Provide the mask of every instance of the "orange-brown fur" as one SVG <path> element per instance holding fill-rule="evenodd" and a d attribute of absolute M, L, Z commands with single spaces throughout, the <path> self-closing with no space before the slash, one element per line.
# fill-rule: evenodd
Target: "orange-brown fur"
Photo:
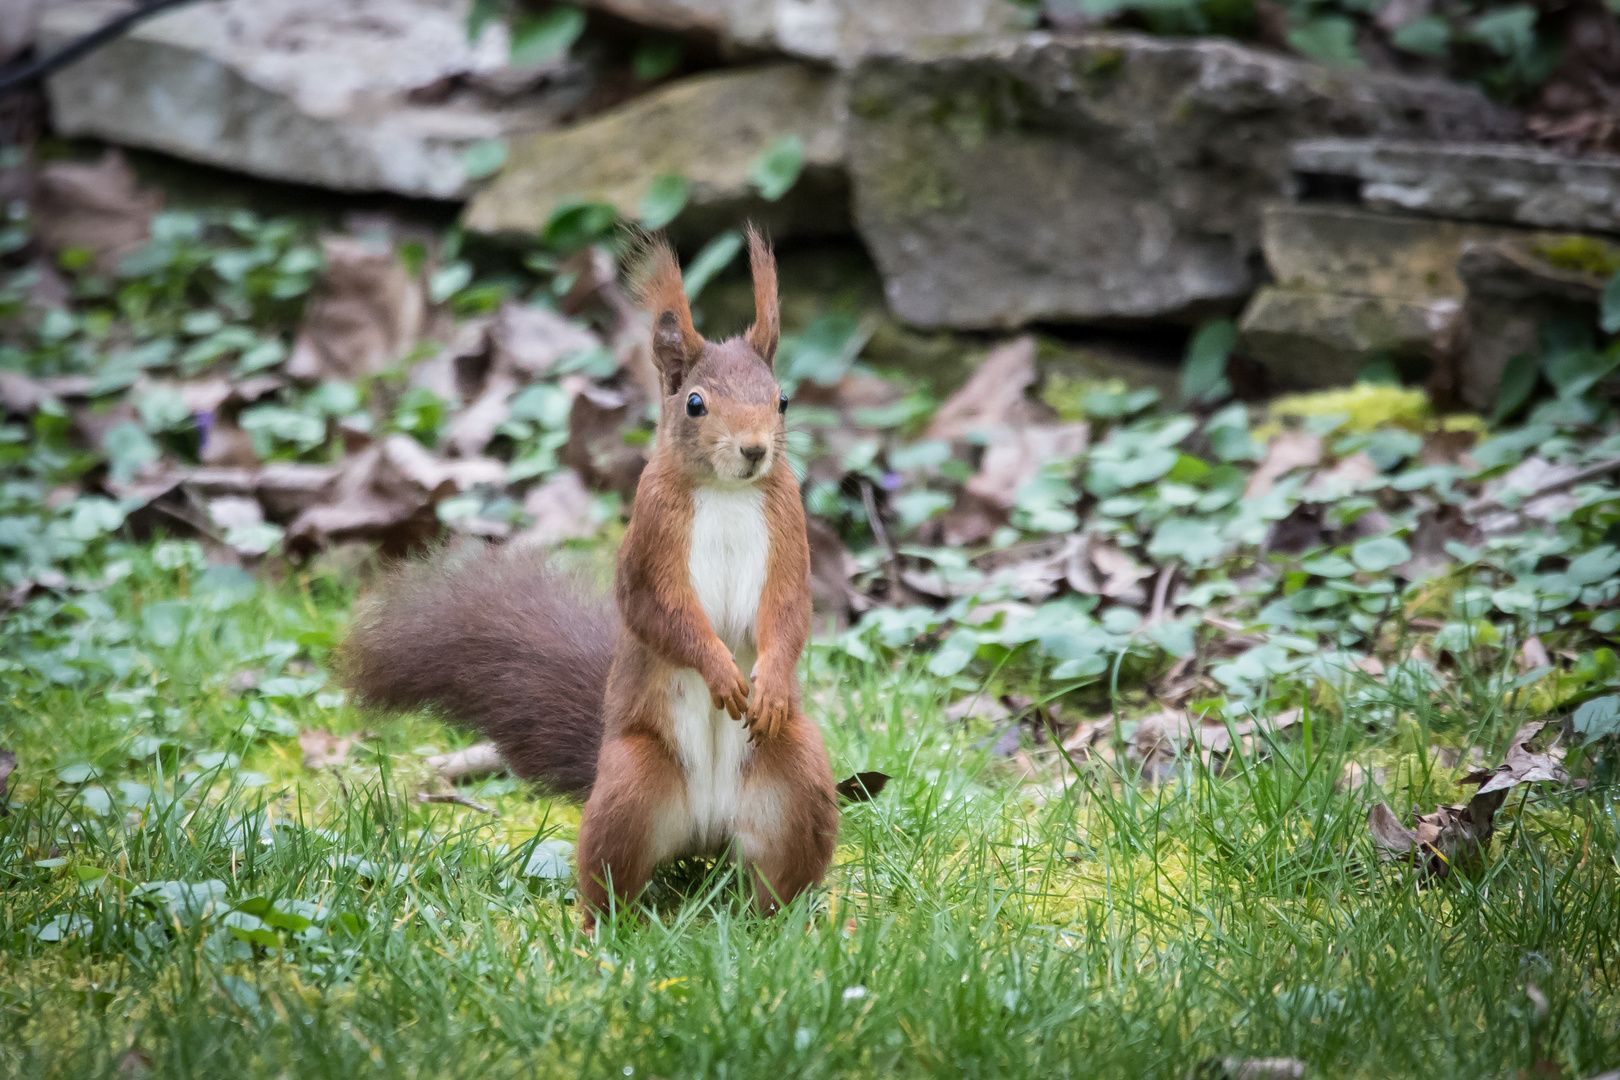
<path fill-rule="evenodd" d="M 455 552 L 401 571 L 361 613 L 342 652 L 342 671 L 360 703 L 397 709 L 427 707 L 489 733 L 515 771 L 561 794 L 586 798 L 578 846 L 580 889 L 587 927 L 613 902 L 632 901 L 662 858 L 729 846 L 750 866 L 757 905 L 768 912 L 822 878 L 832 854 L 838 828 L 834 788 L 821 735 L 800 709 L 796 669 L 810 626 L 809 554 L 799 488 L 787 461 L 779 388 L 772 370 L 778 337 L 775 265 L 767 243 L 750 229 L 749 245 L 756 297 L 756 321 L 742 337 L 719 343 L 705 342 L 693 325 L 674 255 L 661 242 L 647 245 L 641 295 L 654 319 L 653 349 L 664 396 L 654 453 L 641 477 L 617 569 L 613 610 L 594 603 L 534 552 Z M 716 602 L 715 582 L 699 573 L 721 578 L 725 618 L 760 574 L 749 631 L 712 626 L 700 589 Z M 695 553 L 698 507 L 707 500 L 703 549 Z M 728 533 L 732 502 L 755 516 Z M 707 415 L 688 417 L 686 398 L 699 392 Z M 752 561 L 744 568 L 712 563 L 732 556 Z"/>
<path fill-rule="evenodd" d="M 778 335 L 774 260 L 762 239 L 750 230 L 750 253 L 756 292 L 756 321 L 743 338 L 712 345 L 695 334 L 674 258 L 662 244 L 652 247 L 641 295 L 654 316 L 654 355 L 666 389 L 654 455 L 642 477 L 619 559 L 614 593 L 628 633 L 620 636 L 608 682 L 596 786 L 585 808 L 579 839 L 579 867 L 587 920 L 607 906 L 610 888 L 622 903 L 640 893 L 660 852 L 649 853 L 658 817 L 680 798 L 684 778 L 664 688 L 676 668 L 699 672 L 715 706 L 747 726 L 754 747 L 741 775 L 742 786 L 780 791 L 781 820 L 768 834 L 736 837 L 754 875 L 757 902 L 768 911 L 820 879 L 831 857 L 837 824 L 832 778 L 818 731 L 800 710 L 796 669 L 810 625 L 809 552 L 798 486 L 786 457 L 779 387 L 771 370 Z M 767 451 L 756 483 L 764 485 L 769 548 L 755 631 L 758 655 L 752 688 L 704 612 L 687 573 L 694 493 L 698 486 L 734 478 L 728 471 L 749 467 L 731 456 L 761 445 Z M 709 414 L 697 422 L 686 415 L 686 397 L 695 390 L 702 394 Z"/>

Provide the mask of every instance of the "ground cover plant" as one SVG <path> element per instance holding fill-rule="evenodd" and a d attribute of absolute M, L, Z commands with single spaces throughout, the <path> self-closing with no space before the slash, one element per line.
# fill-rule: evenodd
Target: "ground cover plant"
<path fill-rule="evenodd" d="M 648 425 L 610 227 L 591 206 L 567 208 L 520 265 L 466 251 L 456 236 L 397 227 L 322 236 L 314 223 L 222 211 L 164 211 L 114 162 L 74 173 L 129 225 L 117 250 L 64 241 L 64 217 L 20 210 L 8 234 L 0 541 L 7 607 L 0 625 L 0 1066 L 7 1075 L 1160 1076 L 1589 1076 L 1620 1066 L 1620 841 L 1614 745 L 1620 730 L 1620 435 L 1611 401 L 1615 326 L 1555 328 L 1490 420 L 1453 415 L 1376 371 L 1347 391 L 1267 402 L 1232 401 L 1229 324 L 1211 323 L 1190 340 L 1180 395 L 1064 375 L 1033 337 L 999 344 L 962 389 L 885 367 L 881 321 L 834 298 L 791 319 L 781 356 L 816 535 L 820 631 L 803 674 L 838 773 L 885 787 L 844 807 L 840 850 L 827 886 L 772 921 L 750 915 L 726 865 L 686 864 L 660 876 L 644 905 L 590 939 L 578 933 L 568 859 L 577 813 L 498 774 L 454 787 L 432 761 L 469 740 L 423 716 L 388 721 L 352 710 L 328 666 L 373 556 L 435 535 L 544 544 L 601 577 Z M 724 235 L 689 262 L 687 286 L 715 321 L 735 245 Z"/>

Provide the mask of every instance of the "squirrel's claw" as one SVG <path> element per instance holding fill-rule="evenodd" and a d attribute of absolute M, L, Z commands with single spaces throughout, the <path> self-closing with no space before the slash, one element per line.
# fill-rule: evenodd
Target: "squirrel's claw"
<path fill-rule="evenodd" d="M 721 678 L 709 681 L 712 705 L 717 709 L 724 709 L 733 720 L 740 719 L 745 715 L 749 693 L 749 686 L 733 663 L 729 673 Z"/>

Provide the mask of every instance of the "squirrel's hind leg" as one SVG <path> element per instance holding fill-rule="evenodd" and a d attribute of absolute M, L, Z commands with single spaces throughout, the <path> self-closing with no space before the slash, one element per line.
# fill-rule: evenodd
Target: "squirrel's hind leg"
<path fill-rule="evenodd" d="M 757 746 L 743 779 L 737 831 L 738 848 L 753 877 L 756 905 L 762 914 L 770 914 L 822 879 L 834 853 L 838 824 L 836 796 L 827 757 L 818 729 L 802 712 L 795 712 L 781 730 Z"/>
<path fill-rule="evenodd" d="M 662 740 L 638 733 L 607 741 L 600 752 L 596 782 L 583 811 L 578 840 L 579 889 L 585 930 L 593 929 L 596 916 L 608 910 L 609 887 L 621 908 L 635 900 L 649 882 L 654 867 L 680 850 L 690 832 L 682 771 Z"/>

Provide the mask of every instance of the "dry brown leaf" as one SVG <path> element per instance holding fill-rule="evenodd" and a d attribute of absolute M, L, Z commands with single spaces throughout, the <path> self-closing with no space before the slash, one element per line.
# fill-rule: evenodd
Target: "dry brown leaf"
<path fill-rule="evenodd" d="M 1096 590 L 1099 594 L 1135 606 L 1139 606 L 1146 601 L 1146 591 L 1139 583 L 1155 574 L 1153 568 L 1138 561 L 1111 542 L 1093 539 L 1089 546 L 1088 555 L 1092 564 L 1103 577 Z"/>
<path fill-rule="evenodd" d="M 1531 636 L 1523 642 L 1516 658 L 1518 670 L 1522 673 L 1549 666 L 1551 662 L 1547 649 L 1538 636 Z"/>
<path fill-rule="evenodd" d="M 1302 499 L 1312 502 L 1332 502 L 1352 494 L 1364 483 L 1377 477 L 1380 472 L 1375 462 L 1365 452 L 1358 452 L 1343 459 L 1331 467 L 1317 473 L 1306 483 L 1301 492 Z"/>
<path fill-rule="evenodd" d="M 529 491 L 524 500 L 524 511 L 534 521 L 531 526 L 514 537 L 514 542 L 527 546 L 551 546 L 569 539 L 586 539 L 594 535 L 602 525 L 604 518 L 595 499 L 571 469 L 558 472 Z"/>
<path fill-rule="evenodd" d="M 1413 556 L 1391 572 L 1409 581 L 1419 581 L 1445 572 L 1456 560 L 1446 549 L 1446 544 L 1453 541 L 1476 546 L 1483 538 L 1477 528 L 1467 520 L 1461 508 L 1449 503 L 1444 503 L 1421 512 L 1407 541 Z"/>
<path fill-rule="evenodd" d="M 106 275 L 114 272 L 120 260 L 144 244 L 150 236 L 150 218 L 162 208 L 162 194 L 140 188 L 133 170 L 120 150 L 109 149 L 96 166 L 62 161 L 48 164 L 39 169 L 34 214 L 35 233 L 45 250 L 56 253 L 68 248 L 85 248 L 94 253 L 98 270 Z"/>
<path fill-rule="evenodd" d="M 1354 761 L 1347 761 L 1336 784 L 1336 790 L 1343 792 L 1354 791 L 1366 786 L 1382 787 L 1387 777 L 1387 770 L 1378 766 L 1368 767 Z"/>
<path fill-rule="evenodd" d="M 992 351 L 965 385 L 950 397 L 934 415 L 927 430 L 927 438 L 951 441 L 975 432 L 987 432 L 1030 420 L 1034 411 L 1025 394 L 1037 379 L 1035 338 L 1024 335 Z"/>
<path fill-rule="evenodd" d="M 425 542 L 440 531 L 430 498 L 391 476 L 381 446 L 373 446 L 345 459 L 323 502 L 302 510 L 287 528 L 287 544 L 305 552 L 352 540 L 381 542 L 389 552 L 402 552 Z"/>
<path fill-rule="evenodd" d="M 502 307 L 490 331 L 497 369 L 510 371 L 525 379 L 534 380 L 546 377 L 559 362 L 601 346 L 602 342 L 595 334 L 555 311 L 548 308 L 512 303 Z"/>
<path fill-rule="evenodd" d="M 300 732 L 298 741 L 303 754 L 303 766 L 313 772 L 325 768 L 335 768 L 346 763 L 349 751 L 356 738 L 340 736 L 318 729 L 307 729 Z"/>
<path fill-rule="evenodd" d="M 1530 751 L 1527 744 L 1545 727 L 1545 722 L 1534 722 L 1523 727 L 1513 736 L 1506 753 L 1504 763 L 1492 770 L 1476 770 L 1459 782 L 1480 785 L 1478 796 L 1505 791 L 1517 785 L 1549 781 L 1568 781 L 1569 775 L 1549 754 L 1537 754 Z"/>
<path fill-rule="evenodd" d="M 1299 1080 L 1305 1073 L 1305 1063 L 1297 1059 L 1284 1057 L 1264 1058 L 1249 1058 L 1228 1057 L 1220 1059 L 1211 1059 L 1202 1063 L 1189 1074 L 1190 1080 Z"/>
<path fill-rule="evenodd" d="M 452 783 L 462 779 L 502 773 L 507 772 L 507 767 L 494 742 L 485 742 L 451 753 L 427 756 L 424 763 L 445 780 Z"/>
<path fill-rule="evenodd" d="M 339 466 L 292 462 L 280 462 L 267 465 L 257 472 L 254 491 L 270 516 L 284 520 L 292 518 L 307 508 L 325 501 L 332 491 L 340 472 Z"/>
<path fill-rule="evenodd" d="M 847 626 L 851 618 L 870 607 L 870 602 L 850 584 L 857 568 L 855 559 L 830 525 L 818 517 L 808 515 L 806 524 L 810 551 L 810 583 L 813 609 L 818 617 L 818 625 L 824 625 L 829 616 L 839 630 Z"/>
<path fill-rule="evenodd" d="M 640 424 L 646 401 L 640 386 L 633 379 L 621 378 L 618 386 L 585 386 L 574 396 L 569 418 L 569 440 L 563 452 L 563 462 L 576 471 L 590 487 L 617 491 L 627 506 L 632 502 L 640 474 L 646 463 L 646 450 L 641 446 L 627 444 L 625 435 Z"/>
<path fill-rule="evenodd" d="M 1035 476 L 1045 463 L 1076 456 L 1086 449 L 1089 439 L 1089 426 L 1084 423 L 1023 426 L 998 430 L 986 448 L 979 472 L 967 481 L 966 491 L 1004 509 L 1012 508 L 1019 485 Z"/>
<path fill-rule="evenodd" d="M 421 283 L 412 276 L 393 250 L 348 237 L 329 237 L 323 243 L 327 266 L 321 284 L 309 302 L 286 371 L 294 377 L 312 381 L 331 378 L 352 381 L 387 370 L 409 352 L 423 331 L 427 310 Z"/>
<path fill-rule="evenodd" d="M 1246 499 L 1255 499 L 1269 492 L 1278 480 L 1297 469 L 1315 466 L 1322 460 L 1323 442 L 1321 436 L 1301 431 L 1283 431 L 1272 439 L 1260 464 L 1250 478 L 1245 493 Z"/>
<path fill-rule="evenodd" d="M 1415 830 L 1405 827 L 1382 802 L 1369 809 L 1368 826 L 1375 842 L 1387 858 L 1406 862 L 1423 878 L 1442 879 L 1454 870 L 1469 876 L 1483 867 L 1494 830 L 1494 814 L 1505 799 L 1505 788 L 1475 795 L 1466 805 L 1442 805 L 1431 814 L 1414 816 Z"/>
<path fill-rule="evenodd" d="M 257 499 L 253 498 L 233 495 L 214 498 L 207 503 L 208 516 L 213 525 L 222 532 L 233 528 L 257 525 L 264 522 L 263 510 Z"/>

